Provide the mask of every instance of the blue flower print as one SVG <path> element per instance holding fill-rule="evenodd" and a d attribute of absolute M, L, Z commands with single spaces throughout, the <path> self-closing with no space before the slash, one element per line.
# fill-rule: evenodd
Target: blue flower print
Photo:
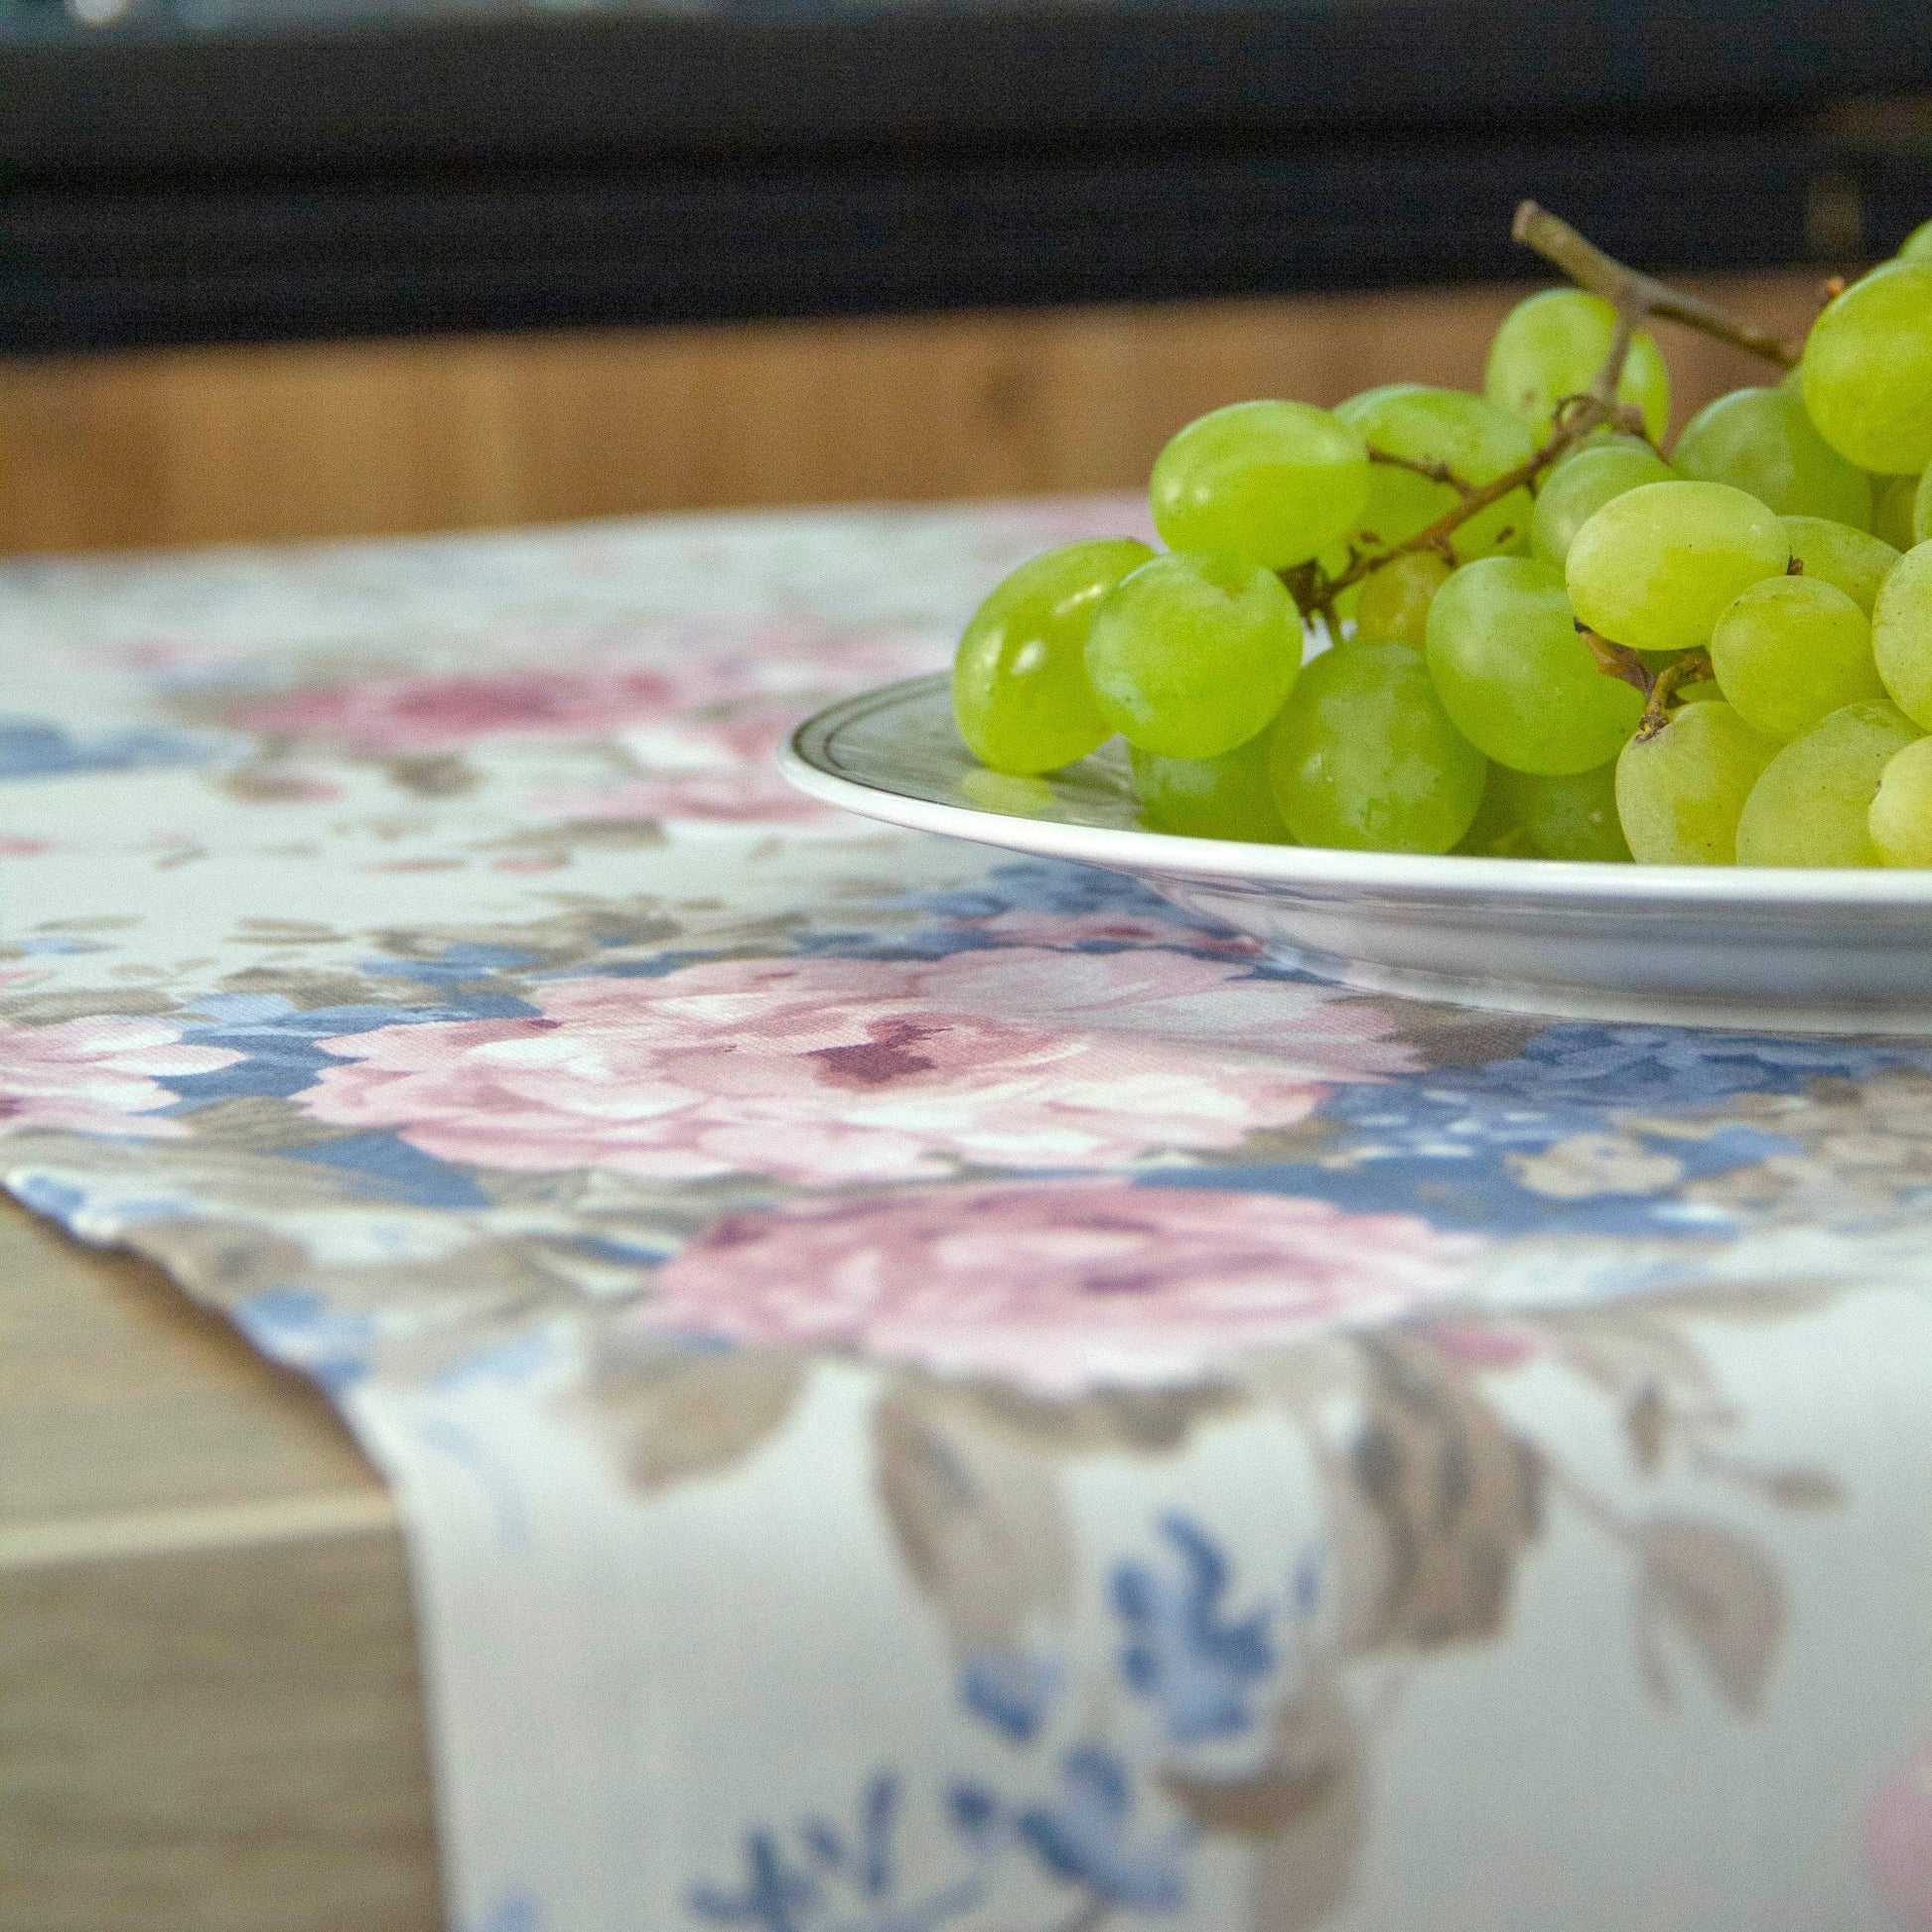
<path fill-rule="evenodd" d="M 1291 1569 L 1289 1594 L 1294 1616 L 1298 1622 L 1306 1622 L 1314 1617 L 1320 1605 L 1323 1583 L 1323 1564 L 1322 1551 L 1318 1545 L 1310 1545 L 1298 1555 Z"/>
<path fill-rule="evenodd" d="M 1193 929 L 1205 929 L 1208 923 L 1124 875 L 1066 862 L 1041 860 L 1005 863 L 994 867 L 978 887 L 915 895 L 903 902 L 958 919 L 990 917 L 1014 910 L 1033 910 L 1066 915 L 1119 914 L 1161 918 Z"/>
<path fill-rule="evenodd" d="M 322 1070 L 340 1062 L 318 1043 L 327 1038 L 392 1026 L 457 1020 L 525 1017 L 536 1012 L 530 1004 L 510 993 L 479 993 L 425 1005 L 357 1005 L 301 1009 L 281 994 L 224 994 L 206 997 L 193 1009 L 203 1018 L 183 1035 L 196 1043 L 225 1047 L 245 1055 L 240 1061 L 209 1073 L 174 1077 L 169 1084 L 185 1103 L 198 1106 L 241 1095 L 289 1096 L 313 1084 Z"/>
<path fill-rule="evenodd" d="M 290 1288 L 258 1294 L 233 1309 L 233 1319 L 264 1353 L 311 1376 L 334 1398 L 363 1378 L 371 1367 L 377 1339 L 375 1317 L 365 1312 L 338 1312 L 317 1293 Z"/>
<path fill-rule="evenodd" d="M 1562 1025 L 1536 1035 L 1515 1058 L 1338 1089 L 1322 1107 L 1323 1116 L 1352 1128 L 1364 1156 L 1385 1159 L 1407 1157 L 1446 1159 L 1541 1150 L 1568 1136 L 1605 1131 L 1612 1113 L 1670 1114 L 1710 1107 L 1739 1092 L 1793 1093 L 1817 1075 L 1867 1076 L 1880 1066 L 1909 1058 L 1932 1062 L 1932 1055 L 1870 1048 L 1839 1042 L 1689 1035 L 1658 1029 Z"/>
<path fill-rule="evenodd" d="M 693 1913 L 715 1924 L 753 1927 L 761 1932 L 928 1932 L 977 1904 L 983 1888 L 977 1870 L 912 1900 L 899 1898 L 895 1840 L 900 1804 L 900 1780 L 889 1771 L 873 1776 L 861 1797 L 854 1826 L 848 1831 L 819 1816 L 805 1819 L 796 1830 L 797 1850 L 788 1853 L 769 1829 L 755 1829 L 746 1836 L 746 1882 L 738 1889 L 700 1883 L 687 1897 Z"/>
<path fill-rule="evenodd" d="M 823 1887 L 812 1871 L 786 1863 L 771 1833 L 757 1829 L 747 1836 L 748 1884 L 739 1892 L 700 1884 L 689 1894 L 692 1910 L 716 1924 L 759 1926 L 765 1932 L 801 1932 L 818 1920 Z"/>
<path fill-rule="evenodd" d="M 147 727 L 132 728 L 83 741 L 49 721 L 0 718 L 0 780 L 184 765 L 206 762 L 225 755 L 239 742 L 212 733 L 187 733 Z"/>
<path fill-rule="evenodd" d="M 1020 910 L 1069 917 L 1120 918 L 1157 921 L 1173 930 L 1172 946 L 1188 951 L 1195 940 L 1223 935 L 1225 928 L 1186 911 L 1131 880 L 1091 868 L 1050 861 L 1032 861 L 997 866 L 978 886 L 913 895 L 890 904 L 932 914 L 942 923 L 885 937 L 857 931 L 806 936 L 799 941 L 799 951 L 883 958 L 926 958 L 985 948 L 999 942 L 982 928 L 983 923 Z M 1139 938 L 1116 938 L 1099 929 L 1078 950 L 1120 951 L 1145 942 Z"/>
<path fill-rule="evenodd" d="M 87 1206 L 88 1196 L 83 1188 L 46 1175 L 30 1174 L 10 1178 L 9 1191 L 34 1211 L 65 1223 L 69 1223 Z"/>
<path fill-rule="evenodd" d="M 1062 1793 L 1056 1805 L 1028 1807 L 1018 1814 L 1016 1827 L 1053 1875 L 1088 1888 L 1100 1901 L 1135 1912 L 1162 1913 L 1177 1910 L 1185 1896 L 1179 1857 L 1186 1841 L 1180 1832 L 1137 1840 L 1130 1835 L 1133 1795 L 1124 1760 L 1103 1745 L 1089 1744 L 1070 1750 L 1062 1761 Z"/>
<path fill-rule="evenodd" d="M 542 1921 L 541 1905 L 529 1892 L 519 1890 L 497 1897 L 469 1932 L 540 1932 Z"/>
<path fill-rule="evenodd" d="M 1113 1573 L 1113 1601 L 1129 1632 L 1121 1666 L 1127 1685 L 1159 1706 L 1168 1736 L 1175 1743 L 1192 1744 L 1240 1733 L 1251 1725 L 1250 1695 L 1275 1667 L 1275 1651 L 1270 1634 L 1271 1612 L 1266 1605 L 1237 1620 L 1223 1609 L 1231 1575 L 1226 1557 L 1199 1525 L 1177 1514 L 1163 1518 L 1162 1530 L 1180 1556 L 1181 1575 L 1165 1577 L 1149 1566 L 1123 1562 Z"/>
<path fill-rule="evenodd" d="M 1577 1024 L 1552 1025 L 1533 1035 L 1514 1058 L 1335 1087 L 1316 1111 L 1339 1131 L 1329 1154 L 1319 1162 L 1194 1168 L 1146 1175 L 1143 1184 L 1254 1188 L 1320 1197 L 1350 1211 L 1410 1211 L 1439 1226 L 1501 1233 L 1718 1236 L 1734 1231 L 1731 1219 L 1712 1207 L 1682 1199 L 1682 1184 L 1796 1150 L 1793 1141 L 1757 1126 L 1737 1122 L 1697 1137 L 1638 1137 L 1673 1163 L 1678 1179 L 1663 1187 L 1557 1199 L 1521 1184 L 1511 1157 L 1536 1155 L 1571 1137 L 1628 1132 L 1617 1116 L 1682 1114 L 1715 1108 L 1738 1093 L 1793 1094 L 1815 1077 L 1866 1078 L 1888 1065 L 1932 1066 L 1932 1051 L 1848 1042 Z"/>
<path fill-rule="evenodd" d="M 129 1192 L 118 1192 L 112 1183 L 96 1180 L 86 1187 L 44 1173 L 20 1173 L 9 1181 L 9 1191 L 29 1207 L 77 1231 L 84 1216 L 93 1224 L 80 1237 L 97 1241 L 145 1222 L 194 1217 L 203 1210 L 201 1203 L 188 1193 L 151 1194 L 138 1191 L 143 1182 L 129 1175 Z"/>
<path fill-rule="evenodd" d="M 949 1817 L 955 1830 L 975 1850 L 984 1852 L 994 1845 L 1007 1823 L 1004 1810 L 999 1800 L 989 1788 L 974 1781 L 959 1781 L 948 1791 L 946 1803 Z"/>
<path fill-rule="evenodd" d="M 1064 1673 L 1059 1660 L 1013 1650 L 989 1650 L 969 1655 L 960 1669 L 960 1695 L 965 1708 L 1018 1743 L 1031 1742 L 1042 1729 L 1063 1685 Z"/>
<path fill-rule="evenodd" d="M 1795 1093 L 1816 1076 L 1864 1078 L 1887 1066 L 1905 1064 L 1932 1067 L 1932 1049 L 1870 1046 L 1848 1040 L 1752 1035 L 1665 1028 L 1569 1023 L 1549 1027 L 1527 1042 L 1516 1059 L 1499 1060 L 1475 1070 L 1484 1088 L 1519 1099 L 1565 1100 L 1588 1106 L 1663 1112 L 1705 1107 L 1740 1092 Z"/>
<path fill-rule="evenodd" d="M 353 1178 L 358 1196 L 418 1207 L 462 1209 L 489 1207 L 491 1196 L 463 1169 L 419 1150 L 391 1131 L 370 1131 L 284 1150 L 282 1158 L 331 1169 Z"/>
<path fill-rule="evenodd" d="M 486 990 L 490 975 L 535 965 L 538 956 L 518 949 L 458 941 L 447 946 L 432 958 L 412 959 L 382 955 L 359 960 L 360 969 L 371 976 L 402 979 L 443 990 Z"/>

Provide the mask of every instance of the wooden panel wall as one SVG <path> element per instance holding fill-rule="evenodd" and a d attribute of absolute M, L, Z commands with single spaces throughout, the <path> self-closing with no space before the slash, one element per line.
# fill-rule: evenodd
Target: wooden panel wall
<path fill-rule="evenodd" d="M 1487 288 L 1139 307 L 155 352 L 107 357 L 0 362 L 0 552 L 389 533 L 739 504 L 961 496 L 1137 485 L 1165 437 L 1195 413 L 1247 395 L 1289 394 L 1326 403 L 1390 378 L 1478 385 L 1488 335 L 1521 289 Z M 1820 300 L 1815 277 L 1795 274 L 1702 284 L 1736 310 L 1799 334 Z M 1686 408 L 1758 375 L 1761 364 L 1673 329 L 1666 344 Z"/>

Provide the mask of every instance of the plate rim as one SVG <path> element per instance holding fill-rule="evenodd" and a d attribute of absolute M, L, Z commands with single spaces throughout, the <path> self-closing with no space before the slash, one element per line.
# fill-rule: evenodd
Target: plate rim
<path fill-rule="evenodd" d="M 1826 869 L 1620 865 L 1612 863 L 1370 852 L 1298 845 L 1269 845 L 1036 818 L 922 798 L 844 773 L 828 750 L 840 729 L 885 709 L 933 696 L 950 687 L 950 673 L 934 672 L 867 688 L 819 709 L 797 725 L 777 755 L 777 768 L 790 783 L 811 797 L 877 821 L 1027 853 L 1167 875 L 1243 881 L 1285 888 L 1589 902 L 1639 900 L 1743 906 L 1863 909 L 1932 907 L 1932 869 Z"/>

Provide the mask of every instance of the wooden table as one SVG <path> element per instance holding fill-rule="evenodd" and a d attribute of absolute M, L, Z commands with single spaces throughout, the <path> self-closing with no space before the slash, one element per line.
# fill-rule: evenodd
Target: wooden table
<path fill-rule="evenodd" d="M 12 1203 L 0 1199 L 0 1925 L 27 1932 L 432 1932 L 440 1921 L 428 1761 L 406 1569 L 393 1503 L 339 1420 L 310 1385 L 263 1362 L 224 1322 L 195 1308 L 150 1264 L 81 1249 Z"/>

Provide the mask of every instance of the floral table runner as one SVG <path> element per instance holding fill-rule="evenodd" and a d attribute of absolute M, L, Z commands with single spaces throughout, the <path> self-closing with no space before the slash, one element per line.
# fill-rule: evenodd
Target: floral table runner
<path fill-rule="evenodd" d="M 1932 1926 L 1932 1047 L 1544 1022 L 1356 995 L 1314 982 L 1112 876 L 876 828 L 806 803 L 773 775 L 772 749 L 804 710 L 862 684 L 934 667 L 983 589 L 1044 542 L 1137 527 L 1135 506 L 1092 502 L 676 520 L 396 545 L 12 566 L 0 573 L 0 1167 L 9 1189 L 85 1240 L 133 1246 L 327 1389 L 397 1488 L 415 1564 L 454 1920 L 466 1932 L 1083 1932 L 1140 1925 L 1237 1932 L 1725 1932 Z"/>

